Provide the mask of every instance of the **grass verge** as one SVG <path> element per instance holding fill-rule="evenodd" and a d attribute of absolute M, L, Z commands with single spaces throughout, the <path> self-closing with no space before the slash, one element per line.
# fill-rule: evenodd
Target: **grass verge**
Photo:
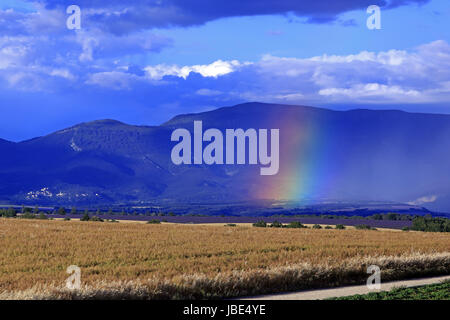
<path fill-rule="evenodd" d="M 344 297 L 334 298 L 328 300 L 450 300 L 450 280 L 442 283 L 417 287 L 413 287 L 407 288 L 403 287 L 395 288 L 389 291 L 383 292 L 373 292 L 368 294 L 362 295 L 356 295 Z"/>

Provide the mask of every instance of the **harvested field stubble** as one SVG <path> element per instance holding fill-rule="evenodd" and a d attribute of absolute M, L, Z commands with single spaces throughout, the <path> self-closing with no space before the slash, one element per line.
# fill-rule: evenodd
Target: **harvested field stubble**
<path fill-rule="evenodd" d="M 450 235 L 443 233 L 396 232 L 357 230 L 267 229 L 245 227 L 229 228 L 221 226 L 114 224 L 95 222 L 34 221 L 28 220 L 0 219 L 0 298 L 31 299 L 148 299 L 217 298 L 259 294 L 347 284 L 364 283 L 368 276 L 366 272 L 367 266 L 375 264 L 381 267 L 383 281 L 412 277 L 450 273 Z M 65 279 L 69 276 L 65 271 L 69 265 L 78 265 L 81 269 L 82 289 L 73 291 L 65 289 Z"/>

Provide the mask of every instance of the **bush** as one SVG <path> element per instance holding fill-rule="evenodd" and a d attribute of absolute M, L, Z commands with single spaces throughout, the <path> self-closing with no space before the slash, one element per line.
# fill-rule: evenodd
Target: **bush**
<path fill-rule="evenodd" d="M 413 224 L 411 228 L 411 230 L 419 231 L 434 232 L 450 232 L 450 219 L 444 218 L 422 217 L 418 216 L 413 219 Z"/>
<path fill-rule="evenodd" d="M 355 225 L 355 228 L 359 230 L 378 230 L 375 228 L 365 224 L 360 224 L 362 225 Z"/>
<path fill-rule="evenodd" d="M 231 227 L 235 227 L 238 225 L 231 223 L 226 224 L 225 226 Z"/>
<path fill-rule="evenodd" d="M 70 217 L 66 217 L 65 216 L 64 221 L 69 221 L 72 219 Z"/>
<path fill-rule="evenodd" d="M 285 227 L 288 228 L 307 228 L 306 226 L 301 223 L 297 221 L 294 221 L 290 223 Z"/>
<path fill-rule="evenodd" d="M 80 220 L 81 221 L 89 221 L 90 219 L 90 218 L 89 214 L 85 212 L 83 216 Z"/>
<path fill-rule="evenodd" d="M 337 224 L 335 228 L 336 229 L 340 230 L 344 230 L 346 227 L 345 226 L 341 224 Z"/>
<path fill-rule="evenodd" d="M 157 219 L 154 219 L 147 221 L 147 224 L 161 224 L 161 221 Z"/>
<path fill-rule="evenodd" d="M 45 213 L 41 212 L 37 218 L 37 219 L 46 220 L 48 219 L 47 215 Z"/>
<path fill-rule="evenodd" d="M 263 228 L 267 227 L 267 223 L 265 221 L 261 220 L 255 223 L 253 223 L 253 226 L 256 227 L 263 227 Z"/>
<path fill-rule="evenodd" d="M 27 212 L 23 213 L 21 216 L 20 214 L 20 218 L 25 219 L 35 219 L 36 217 L 36 215 L 29 212 Z"/>
<path fill-rule="evenodd" d="M 319 224 L 315 224 L 313 227 L 313 229 L 322 229 L 322 228 Z"/>
<path fill-rule="evenodd" d="M 30 213 L 32 212 L 32 208 L 28 207 L 26 207 L 22 206 L 22 213 Z"/>
<path fill-rule="evenodd" d="M 102 222 L 105 221 L 97 216 L 92 216 L 94 217 L 90 218 L 90 221 Z"/>
<path fill-rule="evenodd" d="M 324 227 L 326 228 L 324 229 L 332 229 L 332 227 L 328 225 Z"/>
<path fill-rule="evenodd" d="M 408 227 L 404 227 L 403 226 L 402 231 L 410 231 L 410 228 Z"/>
<path fill-rule="evenodd" d="M 6 213 L 6 216 L 9 217 L 16 217 L 17 213 L 15 209 L 13 208 L 9 208 Z"/>
<path fill-rule="evenodd" d="M 282 228 L 283 226 L 283 224 L 277 221 L 274 221 L 270 226 L 270 227 L 275 228 Z"/>
<path fill-rule="evenodd" d="M 14 208 L 10 208 L 8 209 L 4 209 L 0 210 L 0 216 L 3 217 L 8 218 L 12 217 L 16 217 L 17 213 L 15 209 Z"/>

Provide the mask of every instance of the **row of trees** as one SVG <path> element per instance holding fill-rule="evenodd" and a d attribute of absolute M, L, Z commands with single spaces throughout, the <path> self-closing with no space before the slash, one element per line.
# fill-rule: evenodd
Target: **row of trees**
<path fill-rule="evenodd" d="M 417 217 L 413 220 L 413 224 L 411 228 L 408 229 L 418 231 L 437 232 L 450 232 L 450 219 L 444 218 L 422 217 Z"/>
<path fill-rule="evenodd" d="M 83 214 L 89 214 L 93 213 L 97 216 L 102 215 L 136 215 L 143 214 L 147 216 L 175 216 L 174 212 L 163 213 L 165 212 L 151 212 L 147 211 L 144 213 L 140 213 L 136 211 L 130 212 L 123 210 L 119 212 L 111 209 L 107 211 L 103 211 L 99 209 L 92 211 L 87 209 L 78 211 L 76 207 L 72 207 L 70 211 L 63 207 L 58 208 L 51 211 L 43 212 L 47 214 L 60 215 L 72 214 L 70 215 Z M 11 217 L 16 216 L 17 213 L 24 214 L 28 213 L 37 214 L 44 213 L 41 211 L 39 211 L 39 207 L 35 206 L 34 208 L 22 206 L 23 207 L 19 210 L 14 209 L 16 208 L 0 209 L 0 216 L 9 216 Z"/>
<path fill-rule="evenodd" d="M 269 228 L 308 228 L 308 227 L 297 221 L 290 222 L 289 224 L 284 224 L 280 222 L 276 221 L 275 221 L 271 224 L 266 223 L 264 220 L 261 220 L 253 224 L 254 227 Z M 322 225 L 316 224 L 311 227 L 314 229 L 322 229 Z M 345 229 L 345 225 L 339 224 L 334 228 L 339 229 Z M 332 229 L 332 227 L 330 226 L 326 226 L 325 229 Z"/>

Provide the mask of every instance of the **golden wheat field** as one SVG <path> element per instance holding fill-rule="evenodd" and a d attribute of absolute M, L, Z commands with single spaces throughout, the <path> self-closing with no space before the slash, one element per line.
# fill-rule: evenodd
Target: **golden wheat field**
<path fill-rule="evenodd" d="M 0 298 L 29 298 L 33 299 L 60 298 L 78 299 L 91 298 L 175 299 L 180 298 L 221 298 L 356 283 L 361 283 L 367 278 L 366 267 L 371 264 L 378 264 L 382 270 L 382 279 L 397 279 L 423 275 L 450 274 L 450 235 L 442 233 L 402 232 L 353 230 L 275 229 L 267 228 L 166 224 L 158 225 L 131 223 L 23 220 L 1 218 L 0 223 Z M 65 288 L 66 270 L 71 264 L 80 267 L 82 288 L 74 291 Z"/>

